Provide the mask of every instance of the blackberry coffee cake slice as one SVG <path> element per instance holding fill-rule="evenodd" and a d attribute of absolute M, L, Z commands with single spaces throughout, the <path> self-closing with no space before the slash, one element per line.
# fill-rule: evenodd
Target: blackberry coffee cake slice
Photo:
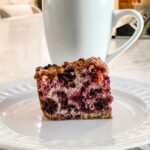
<path fill-rule="evenodd" d="M 88 59 L 79 59 L 78 61 L 70 63 L 66 62 L 61 66 L 53 65 L 49 65 L 43 68 L 41 67 L 37 67 L 35 77 L 37 81 L 38 90 L 41 107 L 44 115 L 48 118 L 52 120 L 80 119 L 108 118 L 112 118 L 112 110 L 111 106 L 113 99 L 111 95 L 110 86 L 110 80 L 108 74 L 108 69 L 106 65 L 102 62 L 100 58 L 93 57 Z"/>

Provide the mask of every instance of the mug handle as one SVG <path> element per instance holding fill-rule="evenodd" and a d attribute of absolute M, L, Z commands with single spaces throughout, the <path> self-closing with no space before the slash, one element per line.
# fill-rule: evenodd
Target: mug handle
<path fill-rule="evenodd" d="M 106 61 L 106 65 L 107 63 L 108 65 L 124 52 L 130 48 L 137 40 L 142 32 L 144 25 L 144 21 L 142 16 L 138 11 L 129 9 L 125 9 L 125 10 L 118 11 L 120 10 L 118 10 L 113 13 L 113 27 L 117 24 L 118 20 L 127 15 L 133 16 L 137 21 L 137 28 L 135 32 L 131 38 L 124 44 L 113 53 L 107 55 L 106 59 L 105 63 Z"/>

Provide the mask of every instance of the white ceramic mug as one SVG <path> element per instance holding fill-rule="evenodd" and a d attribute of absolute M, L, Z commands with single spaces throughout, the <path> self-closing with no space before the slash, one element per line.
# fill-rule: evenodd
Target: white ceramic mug
<path fill-rule="evenodd" d="M 88 58 L 92 56 L 99 57 L 108 64 L 126 50 L 133 45 L 140 35 L 142 31 L 144 24 L 143 18 L 140 13 L 134 10 L 120 10 L 116 11 L 114 10 L 115 4 L 115 0 L 43 0 L 43 12 L 45 28 L 46 38 L 48 46 L 52 63 L 61 64 L 65 61 L 72 61 L 76 60 L 80 58 Z M 108 54 L 108 51 L 112 33 L 112 29 L 116 24 L 119 19 L 127 15 L 134 16 L 137 21 L 137 28 L 133 36 L 123 45 L 112 54 Z"/>

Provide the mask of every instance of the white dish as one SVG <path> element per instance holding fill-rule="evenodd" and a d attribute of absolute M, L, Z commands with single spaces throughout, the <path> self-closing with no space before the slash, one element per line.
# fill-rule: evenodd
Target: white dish
<path fill-rule="evenodd" d="M 35 81 L 32 79 L 28 79 L 17 81 L 11 82 L 7 84 L 0 87 L 0 147 L 4 148 L 17 149 L 26 149 L 30 150 L 34 149 L 38 150 L 57 149 L 79 149 L 83 148 L 87 149 L 114 150 L 120 150 L 139 146 L 150 143 L 150 89 L 149 91 L 150 86 L 139 82 L 120 78 L 116 77 L 112 77 L 112 92 L 115 98 L 113 105 L 113 119 L 107 120 L 98 120 L 56 121 L 50 121 L 43 117 L 40 108 L 36 91 Z"/>

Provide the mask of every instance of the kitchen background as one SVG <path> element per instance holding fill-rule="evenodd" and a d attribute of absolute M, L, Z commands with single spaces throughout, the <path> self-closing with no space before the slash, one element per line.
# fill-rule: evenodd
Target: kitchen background
<path fill-rule="evenodd" d="M 1 59 L 0 72 L 1 75 L 0 79 L 0 83 L 4 83 L 13 80 L 20 79 L 28 77 L 33 76 L 33 72 L 36 66 L 40 64 L 43 66 L 49 62 L 48 52 L 43 50 L 47 49 L 45 40 L 41 15 L 35 15 L 42 12 L 41 5 L 41 0 L 0 0 L 0 61 Z M 150 72 L 150 53 L 149 49 L 150 25 L 150 0 L 116 0 L 116 9 L 120 9 L 133 8 L 139 10 L 142 14 L 145 21 L 145 27 L 141 37 L 146 39 L 138 40 L 136 44 L 125 53 L 118 59 L 114 62 L 111 68 L 112 75 L 116 76 L 120 76 L 137 80 L 147 83 L 150 83 L 150 78 L 149 80 Z M 127 15 L 126 17 L 118 22 L 117 29 L 113 29 L 113 37 L 117 39 L 112 40 L 112 50 L 116 49 L 116 47 L 120 47 L 127 39 L 125 38 L 133 34 L 136 24 L 135 19 Z M 133 150 L 150 150 L 150 148 L 148 145 L 143 148 L 136 148 Z M 10 19 L 13 18 L 20 17 L 21 15 L 21 19 Z M 24 17 L 26 16 L 32 16 L 30 17 Z"/>
<path fill-rule="evenodd" d="M 29 15 L 33 14 L 40 13 L 42 8 L 42 0 L 3 0 L 1 1 L 0 2 L 0 17 L 3 18 L 13 17 L 20 16 Z M 116 9 L 125 9 L 129 8 L 138 10 L 143 16 L 143 17 L 145 21 L 145 27 L 141 36 L 141 38 L 149 38 L 150 36 L 150 1 L 148 0 L 116 0 L 116 4 L 115 5 Z M 117 38 L 130 36 L 134 33 L 136 26 L 136 21 L 131 16 L 127 16 L 118 22 L 117 26 L 113 31 L 113 35 L 114 39 L 116 36 Z"/>
<path fill-rule="evenodd" d="M 10 5 L 15 4 L 26 4 L 35 5 L 33 4 L 37 5 L 41 4 L 41 0 L 2 0 L 1 2 L 0 0 L 0 5 L 8 5 L 12 4 Z"/>
<path fill-rule="evenodd" d="M 129 8 L 138 10 L 143 16 L 145 23 L 145 27 L 141 36 L 143 38 L 149 38 L 150 36 L 150 0 L 116 0 L 116 9 L 127 9 Z M 136 26 L 136 21 L 134 20 L 135 19 L 129 16 L 127 16 L 124 18 L 119 22 L 118 23 L 117 28 L 114 32 L 114 37 L 115 35 L 120 36 L 130 36 L 134 33 Z"/>

